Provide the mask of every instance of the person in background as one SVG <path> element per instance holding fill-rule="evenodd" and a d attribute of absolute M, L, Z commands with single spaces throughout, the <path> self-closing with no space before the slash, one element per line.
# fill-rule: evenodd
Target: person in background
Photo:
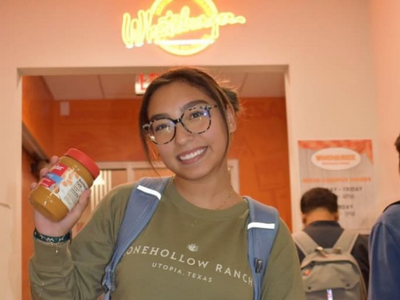
<path fill-rule="evenodd" d="M 369 255 L 371 270 L 369 287 L 368 300 L 400 299 L 400 200 L 388 206 L 380 216 L 373 227 L 370 236 L 370 257 Z M 399 156 L 398 169 L 400 173 L 400 134 L 395 141 L 395 146 Z"/>
<path fill-rule="evenodd" d="M 338 201 L 338 196 L 326 188 L 318 187 L 311 189 L 304 193 L 300 201 L 300 205 L 302 216 L 302 221 L 305 227 L 304 230 L 318 245 L 324 248 L 332 248 L 344 230 L 339 224 Z M 366 288 L 368 288 L 369 274 L 368 249 L 368 237 L 365 235 L 359 235 L 351 252 L 352 256 L 356 259 L 362 274 Z M 297 247 L 300 262 L 302 262 L 305 256 L 299 248 Z"/>
<path fill-rule="evenodd" d="M 139 117 L 139 125 L 143 147 L 151 164 L 153 153 L 159 156 L 163 162 L 175 175 L 168 183 L 162 195 L 156 211 L 146 228 L 132 244 L 118 265 L 116 273 L 116 289 L 111 296 L 113 300 L 141 300 L 145 299 L 204 300 L 216 299 L 253 300 L 253 281 L 247 255 L 247 234 L 246 227 L 249 211 L 248 202 L 232 189 L 227 160 L 232 135 L 236 129 L 238 108 L 237 97 L 229 94 L 207 73 L 196 68 L 179 68 L 162 74 L 151 83 L 144 94 Z M 103 292 L 102 281 L 104 270 L 110 259 L 129 197 L 135 183 L 131 183 L 115 188 L 102 200 L 89 222 L 71 242 L 53 243 L 35 239 L 33 256 L 30 265 L 30 275 L 33 299 L 55 299 L 60 300 L 83 299 L 94 299 Z M 269 259 L 262 288 L 261 300 L 305 300 L 296 250 L 288 228 L 281 219 Z M 60 223 L 53 223 L 35 211 L 35 230 L 43 236 L 56 237 L 65 236 L 79 219 L 87 204 L 89 192 L 80 197 L 79 203 Z M 49 171 L 45 169 L 40 172 L 43 177 Z M 57 162 L 58 157 L 52 157 L 52 163 Z"/>

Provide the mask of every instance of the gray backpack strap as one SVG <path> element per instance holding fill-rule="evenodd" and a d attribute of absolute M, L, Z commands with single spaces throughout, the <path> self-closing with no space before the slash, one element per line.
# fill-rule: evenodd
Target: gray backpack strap
<path fill-rule="evenodd" d="M 319 246 L 306 232 L 302 231 L 293 234 L 292 236 L 295 242 L 298 247 L 303 253 L 306 257 L 309 254 L 313 253 Z"/>
<path fill-rule="evenodd" d="M 352 250 L 357 239 L 359 235 L 358 233 L 352 230 L 343 230 L 342 234 L 336 242 L 333 248 L 339 248 L 341 249 L 343 253 L 348 252 L 350 253 Z"/>
<path fill-rule="evenodd" d="M 336 242 L 334 246 L 335 249 L 340 249 L 342 254 L 343 253 L 347 253 L 351 258 L 352 256 L 354 263 L 354 265 L 357 269 L 360 276 L 361 295 L 361 299 L 367 299 L 367 293 L 366 284 L 364 281 L 361 270 L 355 258 L 351 255 L 351 251 L 352 251 L 357 240 L 359 236 L 359 233 L 353 230 L 345 229 L 342 233 L 338 240 Z"/>
<path fill-rule="evenodd" d="M 253 284 L 254 288 L 253 300 L 260 300 L 262 296 L 262 284 L 267 266 L 269 257 L 279 226 L 279 216 L 278 211 L 274 208 L 261 203 L 246 196 L 249 206 L 249 218 L 247 227 L 248 231 L 248 258 L 254 280 Z"/>
<path fill-rule="evenodd" d="M 133 189 L 128 202 L 125 213 L 118 235 L 116 243 L 114 246 L 114 252 L 108 265 L 106 266 L 102 284 L 105 290 L 105 300 L 109 300 L 112 292 L 115 290 L 116 286 L 115 270 L 125 252 L 131 244 L 139 235 L 149 222 L 155 211 L 161 198 L 161 194 L 170 178 L 166 176 L 166 178 L 142 178 Z"/>

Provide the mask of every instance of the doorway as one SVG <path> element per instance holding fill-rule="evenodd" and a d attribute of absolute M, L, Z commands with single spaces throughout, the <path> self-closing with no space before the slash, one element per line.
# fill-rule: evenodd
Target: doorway
<path fill-rule="evenodd" d="M 136 175 L 130 177 L 121 170 L 128 167 L 113 169 L 107 164 L 111 163 L 118 167 L 118 164 L 144 163 L 145 157 L 141 149 L 137 126 L 137 116 L 140 105 L 140 96 L 135 95 L 134 84 L 138 74 L 161 73 L 166 67 L 135 68 L 120 69 L 80 69 L 75 72 L 71 70 L 37 70 L 30 72 L 35 76 L 24 76 L 22 96 L 24 132 L 29 134 L 37 144 L 36 150 L 26 150 L 23 171 L 25 175 L 33 170 L 31 166 L 53 154 L 62 155 L 69 147 L 74 146 L 89 154 L 103 167 L 104 171 L 111 170 L 119 170 L 119 179 L 114 178 L 114 183 L 134 180 L 136 176 L 143 175 L 142 171 L 135 171 Z M 285 66 L 239 66 L 217 67 L 210 67 L 213 75 L 238 91 L 243 105 L 244 111 L 239 120 L 239 129 L 234 136 L 229 158 L 236 166 L 237 187 L 240 193 L 277 207 L 284 221 L 291 227 L 291 210 L 286 107 L 285 98 L 284 77 L 287 70 Z M 23 250 L 23 299 L 29 299 L 29 284 L 27 274 L 27 262 L 32 252 L 31 228 L 33 231 L 32 209 L 24 199 L 22 208 L 23 230 L 22 236 Z M 24 181 L 23 186 L 29 185 L 29 178 Z M 80 226 L 84 226 L 83 219 Z"/>

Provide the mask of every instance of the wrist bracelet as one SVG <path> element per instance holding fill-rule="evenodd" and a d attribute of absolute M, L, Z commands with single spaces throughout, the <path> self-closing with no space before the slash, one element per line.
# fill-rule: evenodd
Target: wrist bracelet
<path fill-rule="evenodd" d="M 71 232 L 69 232 L 63 236 L 55 237 L 44 235 L 40 233 L 35 229 L 34 232 L 34 238 L 39 240 L 43 242 L 54 244 L 60 244 L 65 242 L 71 239 Z"/>

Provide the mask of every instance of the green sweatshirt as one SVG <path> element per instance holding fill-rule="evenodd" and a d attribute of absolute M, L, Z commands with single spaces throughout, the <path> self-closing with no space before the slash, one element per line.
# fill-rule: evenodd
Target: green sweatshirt
<path fill-rule="evenodd" d="M 247 231 L 248 205 L 245 200 L 234 206 L 224 210 L 209 210 L 196 207 L 179 195 L 171 181 L 166 187 L 158 207 L 148 226 L 126 251 L 116 270 L 117 285 L 112 300 L 156 300 L 160 299 L 187 300 L 246 300 L 252 300 L 253 292 L 253 280 L 247 258 Z M 129 184 L 115 188 L 101 202 L 89 222 L 71 243 L 56 246 L 35 240 L 35 251 L 30 263 L 30 275 L 32 286 L 32 299 L 81 299 L 94 299 L 102 293 L 101 281 L 105 268 L 111 257 L 118 232 L 133 185 Z M 281 220 L 278 232 L 270 257 L 262 290 L 262 300 L 305 300 L 300 273 L 298 258 L 291 236 L 285 224 Z"/>

